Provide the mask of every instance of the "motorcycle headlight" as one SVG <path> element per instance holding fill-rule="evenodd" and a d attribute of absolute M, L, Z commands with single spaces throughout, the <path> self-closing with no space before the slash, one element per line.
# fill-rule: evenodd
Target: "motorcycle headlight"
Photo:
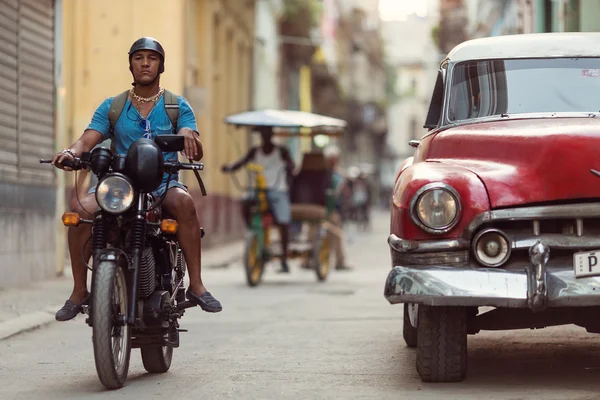
<path fill-rule="evenodd" d="M 411 203 L 411 215 L 414 222 L 427 232 L 434 233 L 446 233 L 455 226 L 459 219 L 461 207 L 459 196 L 455 189 L 448 185 L 440 183 L 433 183 L 424 186 L 415 194 Z"/>
<path fill-rule="evenodd" d="M 105 211 L 112 214 L 119 214 L 130 208 L 134 200 L 134 191 L 132 185 L 123 177 L 116 175 L 111 175 L 101 181 L 96 190 L 96 199 L 99 206 Z"/>

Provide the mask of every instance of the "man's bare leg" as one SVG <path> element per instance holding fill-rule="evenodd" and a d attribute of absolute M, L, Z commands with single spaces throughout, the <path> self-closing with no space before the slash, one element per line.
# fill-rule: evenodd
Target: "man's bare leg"
<path fill-rule="evenodd" d="M 88 297 L 89 293 L 87 286 L 87 269 L 86 262 L 88 262 L 91 256 L 91 245 L 88 240 L 91 234 L 91 224 L 82 224 L 77 227 L 69 227 L 68 232 L 68 243 L 72 269 L 74 285 L 72 293 L 65 305 L 56 313 L 56 319 L 60 321 L 65 321 L 74 318 L 80 310 L 81 306 Z M 78 213 L 81 218 L 88 219 L 93 219 L 92 213 L 98 208 L 94 194 L 90 194 L 80 199 L 81 204 L 75 200 L 71 206 L 71 210 Z M 85 244 L 85 250 L 83 250 Z"/>
<path fill-rule="evenodd" d="M 343 246 L 343 236 L 337 234 L 331 231 L 329 234 L 330 239 L 330 243 L 332 243 L 335 252 L 336 264 L 336 269 L 341 270 L 346 269 L 350 269 L 346 264 L 345 260 L 345 256 Z M 337 227 L 340 233 L 342 232 L 342 220 L 341 215 L 338 211 L 334 211 L 330 217 L 330 222 L 336 227 Z"/>
<path fill-rule="evenodd" d="M 190 290 L 193 295 L 193 299 L 201 299 L 199 304 L 205 311 L 214 312 L 221 311 L 221 306 L 219 302 L 211 296 L 203 284 L 201 276 L 201 236 L 200 225 L 197 216 L 195 206 L 191 197 L 185 190 L 178 188 L 171 188 L 167 193 L 163 205 L 166 211 L 177 220 L 179 227 L 177 235 L 178 240 L 185 257 L 190 281 L 190 287 L 188 293 L 188 299 Z M 206 304 L 201 303 L 205 300 Z"/>
<path fill-rule="evenodd" d="M 91 241 L 88 240 L 91 235 L 92 227 L 90 224 L 81 224 L 77 227 L 70 227 L 68 231 L 68 239 L 74 284 L 74 288 L 70 300 L 78 304 L 85 300 L 89 294 L 87 287 L 87 268 L 86 263 L 89 262 L 91 255 Z M 89 194 L 80 199 L 81 204 L 77 203 L 72 205 L 73 211 L 78 213 L 80 217 L 89 220 L 93 219 L 93 214 L 98 208 L 94 194 Z M 84 244 L 86 247 L 84 251 Z"/>

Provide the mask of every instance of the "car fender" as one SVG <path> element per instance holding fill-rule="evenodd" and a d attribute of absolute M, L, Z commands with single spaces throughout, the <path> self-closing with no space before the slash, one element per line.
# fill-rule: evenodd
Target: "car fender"
<path fill-rule="evenodd" d="M 402 171 L 394 186 L 392 203 L 390 231 L 397 236 L 406 239 L 422 240 L 459 237 L 475 216 L 490 209 L 489 198 L 485 187 L 477 175 L 465 168 L 455 165 L 436 162 L 419 162 L 408 166 Z M 439 182 L 449 185 L 455 189 L 460 197 L 461 209 L 458 222 L 449 232 L 442 234 L 433 234 L 425 231 L 413 222 L 410 213 L 410 204 L 416 192 L 426 184 Z"/>

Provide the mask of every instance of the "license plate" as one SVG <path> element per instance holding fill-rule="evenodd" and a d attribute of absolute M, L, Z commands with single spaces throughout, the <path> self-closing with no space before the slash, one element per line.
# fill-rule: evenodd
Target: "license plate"
<path fill-rule="evenodd" d="M 595 251 L 574 253 L 574 273 L 576 278 L 583 277 L 600 275 L 600 250 Z"/>

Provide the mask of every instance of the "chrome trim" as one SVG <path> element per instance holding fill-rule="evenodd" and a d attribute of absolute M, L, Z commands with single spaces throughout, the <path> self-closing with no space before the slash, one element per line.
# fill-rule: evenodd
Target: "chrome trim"
<path fill-rule="evenodd" d="M 420 140 L 410 140 L 408 144 L 410 144 L 408 145 L 414 148 L 417 148 L 419 146 L 420 142 Z"/>
<path fill-rule="evenodd" d="M 548 297 L 547 294 L 547 268 L 546 268 L 550 255 L 550 249 L 539 241 L 529 249 L 529 255 L 532 266 L 532 270 L 528 269 L 528 306 L 532 311 L 541 311 L 547 308 Z M 534 274 L 530 275 L 529 270 Z"/>
<path fill-rule="evenodd" d="M 451 186 L 442 182 L 433 182 L 423 186 L 416 191 L 411 200 L 409 208 L 409 213 L 414 223 L 426 232 L 434 234 L 441 234 L 446 233 L 456 226 L 460 219 L 462 212 L 461 200 L 457 191 Z M 457 210 L 456 215 L 451 223 L 441 228 L 432 228 L 426 225 L 420 220 L 416 211 L 415 210 L 419 200 L 422 196 L 428 192 L 437 189 L 441 189 L 446 191 L 455 199 Z"/>
<path fill-rule="evenodd" d="M 527 249 L 534 245 L 536 242 L 541 241 L 550 248 L 558 248 L 568 250 L 580 250 L 590 249 L 588 250 L 600 249 L 600 237 L 596 236 L 579 236 L 559 234 L 545 234 L 539 236 L 517 235 L 512 235 L 510 239 L 513 250 L 518 250 Z"/>
<path fill-rule="evenodd" d="M 391 234 L 388 238 L 388 243 L 391 248 L 401 253 L 415 250 L 419 247 L 419 242 L 411 240 L 407 240 L 399 238 L 395 234 Z"/>
<path fill-rule="evenodd" d="M 540 223 L 540 221 L 538 220 L 534 220 L 533 223 L 533 233 L 535 236 L 539 236 L 541 232 Z"/>
<path fill-rule="evenodd" d="M 498 229 L 493 228 L 489 228 L 481 231 L 477 234 L 473 240 L 473 253 L 477 261 L 482 265 L 486 267 L 499 267 L 506 263 L 510 258 L 512 250 L 511 242 L 505 233 Z M 500 236 L 503 237 L 506 242 L 508 249 L 507 253 L 504 258 L 500 261 L 493 264 L 489 264 L 485 262 L 481 259 L 477 250 L 478 242 L 483 235 L 488 233 L 496 233 Z"/>
<path fill-rule="evenodd" d="M 384 297 L 392 304 L 405 303 L 413 303 L 434 306 L 478 306 L 527 308 L 528 274 L 524 271 L 509 271 L 501 269 L 460 267 L 443 265 L 435 267 L 410 267 L 396 266 L 389 272 L 385 285 Z M 600 277 L 575 278 L 572 265 L 566 265 L 562 269 L 547 269 L 547 307 L 567 307 L 600 306 Z"/>
<path fill-rule="evenodd" d="M 468 249 L 470 242 L 461 238 L 424 241 L 407 240 L 400 238 L 394 234 L 391 234 L 388 238 L 388 243 L 393 250 L 402 253 L 411 252 L 420 253 L 442 251 L 447 251 Z"/>
<path fill-rule="evenodd" d="M 515 208 L 486 211 L 476 216 L 467 227 L 461 236 L 465 239 L 471 239 L 474 233 L 482 224 L 493 221 L 508 221 L 550 219 L 567 219 L 590 218 L 600 218 L 600 203 L 581 203 L 577 204 L 571 204 L 544 206 L 521 207 Z"/>
<path fill-rule="evenodd" d="M 583 219 L 581 218 L 577 218 L 576 221 L 576 234 L 579 238 L 580 237 L 583 235 Z"/>
<path fill-rule="evenodd" d="M 441 266 L 416 268 L 412 267 L 395 266 L 388 275 L 385 285 L 384 296 L 391 304 L 402 303 L 414 303 L 432 306 L 484 306 L 507 307 L 527 307 L 527 273 L 523 272 L 507 271 L 502 269 Z"/>
<path fill-rule="evenodd" d="M 411 266 L 424 265 L 457 264 L 465 264 L 469 262 L 469 250 L 453 250 L 455 251 L 450 251 L 419 253 L 414 252 L 408 253 L 392 252 L 392 261 L 393 265 L 409 265 Z"/>

